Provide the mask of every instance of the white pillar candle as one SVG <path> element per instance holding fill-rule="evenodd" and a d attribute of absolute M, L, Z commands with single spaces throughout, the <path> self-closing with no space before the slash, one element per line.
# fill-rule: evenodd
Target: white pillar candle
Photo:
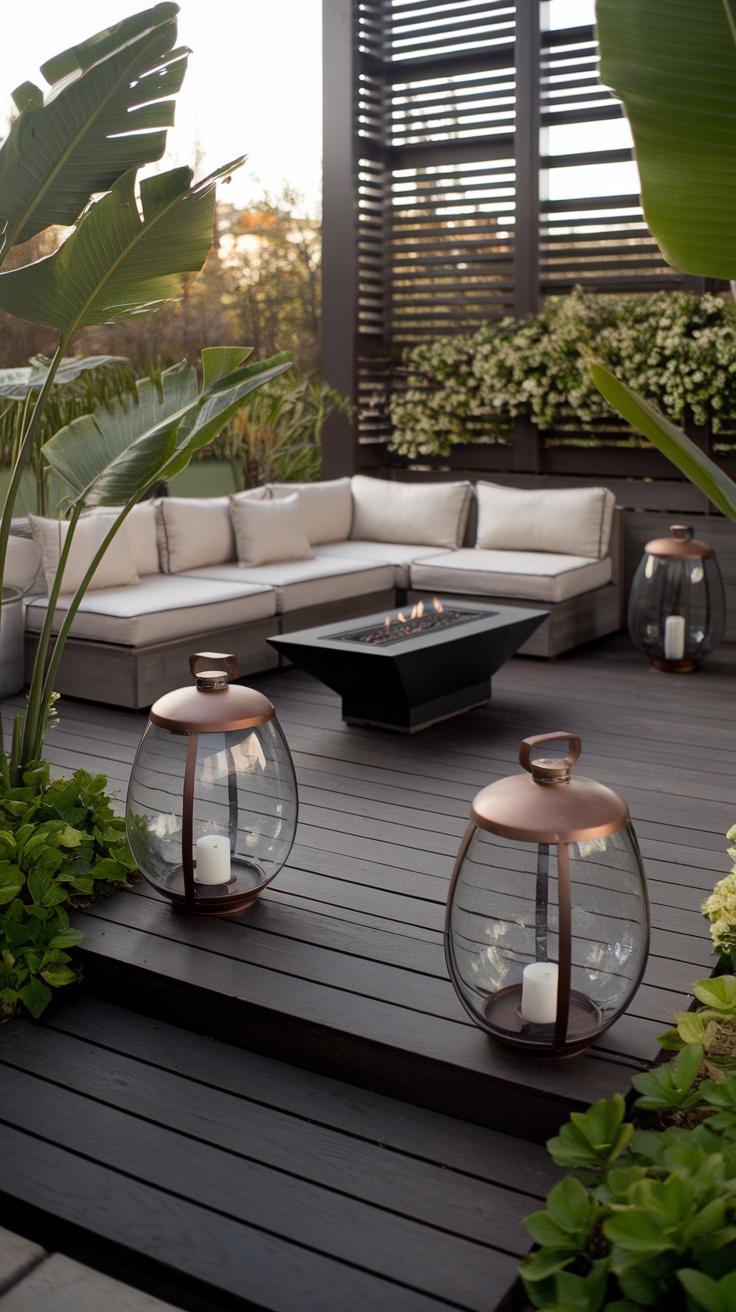
<path fill-rule="evenodd" d="M 195 877 L 198 884 L 214 885 L 226 883 L 230 880 L 230 846 L 229 839 L 225 836 L 213 834 L 206 834 L 198 839 L 196 843 L 196 866 Z"/>
<path fill-rule="evenodd" d="M 685 640 L 685 620 L 683 616 L 677 615 L 670 615 L 665 619 L 664 642 L 664 653 L 665 659 L 674 660 L 682 660 L 684 656 Z"/>
<path fill-rule="evenodd" d="M 555 1022 L 557 1007 L 558 975 L 558 964 L 553 962 L 535 962 L 526 966 L 523 971 L 521 1009 L 523 1019 L 534 1024 L 549 1024 Z"/>

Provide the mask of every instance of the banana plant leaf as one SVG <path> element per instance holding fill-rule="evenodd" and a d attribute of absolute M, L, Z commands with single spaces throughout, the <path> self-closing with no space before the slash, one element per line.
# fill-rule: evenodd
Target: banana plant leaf
<path fill-rule="evenodd" d="M 92 196 L 107 191 L 120 175 L 162 157 L 166 143 L 166 130 L 174 121 L 174 96 L 180 89 L 186 69 L 188 50 L 175 47 L 177 4 L 161 3 L 113 26 L 47 62 L 41 70 L 52 88 L 44 100 L 43 92 L 31 82 L 23 83 L 12 95 L 19 112 L 0 151 L 0 254 L 53 224 L 68 226 L 74 223 Z"/>
<path fill-rule="evenodd" d="M 597 11 L 601 77 L 623 101 L 631 126 L 641 179 L 643 207 L 647 224 L 669 263 L 688 273 L 730 279 L 736 275 L 736 15 L 736 0 L 598 0 Z"/>
<path fill-rule="evenodd" d="M 29 366 L 0 369 L 0 397 L 13 400 L 22 400 L 35 391 L 40 391 L 46 378 L 50 362 L 39 356 L 33 358 Z M 84 357 L 67 357 L 62 360 L 56 372 L 54 386 L 63 386 L 73 381 L 84 372 L 108 365 L 125 362 L 125 357 L 112 355 L 100 355 Z"/>
<path fill-rule="evenodd" d="M 211 247 L 217 179 L 228 174 L 243 161 L 237 160 L 190 189 L 192 171 L 184 166 L 140 181 L 140 214 L 136 197 L 136 171 L 125 173 L 105 196 L 90 206 L 71 235 L 53 255 L 18 269 L 0 273 L 0 307 L 14 316 L 61 330 L 65 340 L 82 325 L 110 323 L 152 309 L 165 300 L 180 295 L 184 273 L 200 270 Z"/>
<path fill-rule="evenodd" d="M 251 365 L 241 364 L 248 352 L 243 348 L 223 347 L 203 351 L 205 379 L 211 380 L 198 394 L 196 371 L 183 363 L 163 372 L 160 388 L 148 378 L 137 383 L 138 402 L 122 400 L 77 419 L 56 433 L 43 447 L 43 453 L 51 469 L 72 488 L 73 504 L 121 506 L 141 495 L 155 482 L 180 472 L 196 452 L 212 441 L 253 390 L 290 367 L 290 359 L 283 354 Z"/>
<path fill-rule="evenodd" d="M 729 519 L 736 521 L 736 483 L 722 470 L 682 432 L 653 406 L 620 381 L 605 366 L 594 364 L 591 369 L 593 379 L 600 392 L 621 416 L 641 432 Z"/>

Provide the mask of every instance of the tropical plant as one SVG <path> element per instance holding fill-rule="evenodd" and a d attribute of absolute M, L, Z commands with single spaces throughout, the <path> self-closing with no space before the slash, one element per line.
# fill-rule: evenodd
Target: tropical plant
<path fill-rule="evenodd" d="M 352 410 L 350 403 L 327 385 L 311 375 L 294 379 L 290 374 L 263 387 L 244 405 L 210 449 L 213 455 L 229 462 L 235 485 L 242 490 L 272 481 L 305 481 L 318 478 L 321 464 L 320 435 L 326 418 L 337 410 L 350 414 Z"/>
<path fill-rule="evenodd" d="M 602 78 L 623 101 L 631 126 L 642 185 L 642 202 L 647 223 L 668 262 L 686 273 L 731 280 L 736 273 L 736 181 L 731 165 L 736 155 L 736 8 L 731 0 L 598 0 L 597 9 Z M 627 421 L 646 435 L 727 517 L 736 521 L 736 484 L 684 434 L 602 365 L 591 369 L 594 381 L 607 400 Z"/>
<path fill-rule="evenodd" d="M 29 462 L 36 488 L 36 510 L 39 515 L 47 515 L 49 511 L 49 471 L 42 454 L 43 443 L 54 433 L 80 415 L 91 411 L 100 404 L 109 405 L 114 398 L 133 393 L 135 381 L 123 358 L 115 356 L 93 356 L 65 360 L 58 368 L 55 381 L 39 424 L 33 449 L 29 453 Z M 44 382 L 50 361 L 44 357 L 32 357 L 26 367 L 0 369 L 0 464 L 12 467 L 17 457 L 32 406 Z"/>
<path fill-rule="evenodd" d="M 238 159 L 194 186 L 188 167 L 139 180 L 138 167 L 161 157 L 173 111 L 171 96 L 180 89 L 188 52 L 175 46 L 177 5 L 165 2 L 121 22 L 48 62 L 42 70 L 52 89 L 46 98 L 29 82 L 13 93 L 18 115 L 0 152 L 0 214 L 4 227 L 0 254 L 52 224 L 74 225 L 55 253 L 34 263 L 0 273 L 0 310 L 58 331 L 58 347 L 48 366 L 39 370 L 32 404 L 18 444 L 0 528 L 0 577 L 4 571 L 12 514 L 23 473 L 36 449 L 50 396 L 75 334 L 86 325 L 113 322 L 151 310 L 180 293 L 186 274 L 201 269 L 212 242 L 216 182 L 243 162 Z M 11 782 L 17 783 L 24 768 L 41 756 L 54 679 L 68 631 L 97 565 L 132 506 L 157 482 L 183 470 L 192 455 L 213 439 L 254 389 L 289 366 L 285 356 L 246 365 L 246 348 L 222 347 L 202 351 L 202 387 L 199 391 L 195 371 L 183 364 L 167 372 L 160 387 L 143 379 L 133 399 L 121 399 L 69 424 L 42 445 L 43 459 L 70 488 L 69 525 L 39 644 L 26 715 L 16 720 L 11 751 Z M 123 507 L 73 597 L 49 660 L 52 623 L 61 579 L 79 514 L 90 505 Z"/>

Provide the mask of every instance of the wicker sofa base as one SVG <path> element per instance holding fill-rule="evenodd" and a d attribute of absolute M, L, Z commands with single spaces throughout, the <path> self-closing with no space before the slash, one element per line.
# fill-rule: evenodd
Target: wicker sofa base
<path fill-rule="evenodd" d="M 237 658 L 241 677 L 279 666 L 280 658 L 265 640 L 270 636 L 303 627 L 308 616 L 312 624 L 351 618 L 394 605 L 394 591 L 381 591 L 224 629 L 192 632 L 188 637 L 137 647 L 127 646 L 71 637 L 67 639 L 55 684 L 56 691 L 64 695 L 131 709 L 146 709 L 162 694 L 190 682 L 189 657 L 198 650 L 233 653 Z M 25 639 L 25 678 L 30 682 L 39 636 L 27 632 Z"/>

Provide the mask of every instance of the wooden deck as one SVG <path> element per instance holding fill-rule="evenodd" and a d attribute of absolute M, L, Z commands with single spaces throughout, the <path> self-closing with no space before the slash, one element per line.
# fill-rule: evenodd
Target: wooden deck
<path fill-rule="evenodd" d="M 670 1012 L 687 1004 L 690 984 L 712 968 L 709 934 L 698 906 L 729 866 L 724 835 L 736 818 L 733 778 L 734 648 L 723 648 L 698 675 L 672 676 L 650 670 L 621 635 L 550 664 L 516 657 L 493 680 L 493 704 L 407 738 L 343 725 L 336 697 L 296 669 L 249 680 L 270 695 L 294 753 L 302 811 L 292 859 L 254 909 L 230 921 L 202 922 L 174 912 L 145 884 L 83 913 L 85 985 L 79 996 L 60 999 L 43 1025 L 15 1022 L 0 1031 L 2 1074 L 0 1224 L 22 1226 L 31 1237 L 191 1309 L 417 1309 L 501 1307 L 527 1240 L 519 1219 L 537 1206 L 555 1177 L 541 1143 L 574 1110 L 629 1087 L 631 1074 L 653 1060 Z M 519 739 L 556 728 L 579 733 L 584 743 L 579 771 L 616 787 L 629 801 L 648 873 L 654 930 L 647 976 L 628 1013 L 589 1054 L 566 1062 L 524 1061 L 495 1047 L 466 1017 L 447 978 L 440 935 L 449 876 L 475 791 L 494 778 L 516 771 Z M 122 797 L 144 717 L 68 701 L 46 747 L 56 767 L 104 770 Z"/>

